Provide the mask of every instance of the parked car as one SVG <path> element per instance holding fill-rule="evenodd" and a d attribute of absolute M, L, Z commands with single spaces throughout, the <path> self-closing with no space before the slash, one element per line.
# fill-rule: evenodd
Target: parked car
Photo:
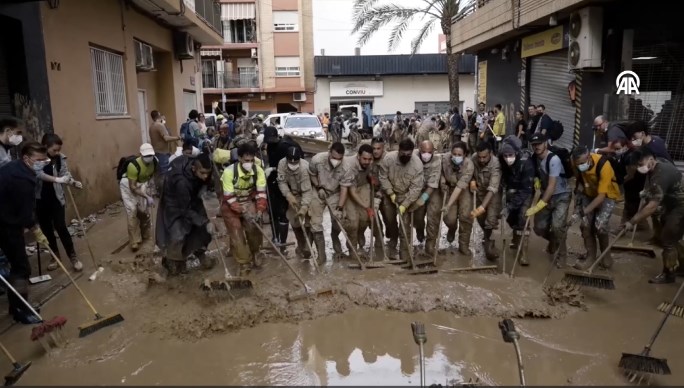
<path fill-rule="evenodd" d="M 322 140 L 326 139 L 322 124 L 316 115 L 308 113 L 291 112 L 293 113 L 281 113 L 269 115 L 264 121 L 264 124 L 274 126 L 278 129 L 278 131 L 281 136 L 285 134 L 293 136 L 305 137 Z"/>

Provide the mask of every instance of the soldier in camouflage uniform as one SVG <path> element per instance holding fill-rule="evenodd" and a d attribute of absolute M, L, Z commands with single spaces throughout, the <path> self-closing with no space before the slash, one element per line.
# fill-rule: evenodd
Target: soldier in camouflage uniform
<path fill-rule="evenodd" d="M 684 184 L 681 173 L 673 164 L 658 161 L 650 149 L 644 148 L 635 151 L 635 158 L 638 162 L 638 172 L 646 175 L 646 182 L 641 196 L 644 198 L 645 206 L 628 221 L 623 224 L 623 228 L 630 230 L 642 220 L 646 219 L 662 207 L 661 218 L 662 228 L 660 236 L 663 248 L 662 255 L 663 266 L 662 273 L 649 280 L 650 283 L 659 284 L 671 283 L 675 282 L 675 271 L 682 274 L 682 257 L 678 257 L 677 245 L 684 235 Z"/>
<path fill-rule="evenodd" d="M 480 142 L 476 149 L 477 153 L 472 157 L 474 165 L 474 172 L 470 187 L 475 193 L 479 206 L 471 212 L 471 217 L 478 221 L 484 232 L 484 240 L 483 244 L 487 260 L 496 260 L 499 256 L 496 250 L 495 243 L 491 237 L 493 230 L 497 229 L 502 205 L 500 189 L 501 181 L 501 168 L 498 160 L 493 154 L 490 143 L 484 142 Z"/>
<path fill-rule="evenodd" d="M 399 150 L 390 152 L 385 157 L 380 164 L 379 180 L 384 193 L 390 201 L 383 201 L 382 205 L 386 216 L 387 236 L 390 240 L 388 246 L 388 257 L 395 258 L 397 238 L 401 238 L 400 260 L 407 260 L 412 243 L 405 240 L 404 235 L 408 236 L 410 232 L 409 214 L 406 209 L 420 197 L 424 182 L 423 173 L 423 166 L 420 158 L 413 154 L 414 144 L 410 139 L 405 139 L 399 145 Z M 401 218 L 406 229 L 403 233 L 399 233 L 397 222 L 397 212 Z"/>
<path fill-rule="evenodd" d="M 436 200 L 442 203 L 444 195 L 449 195 L 446 205 L 442 210 L 444 214 L 444 222 L 448 229 L 447 234 L 447 240 L 450 244 L 454 241 L 457 228 L 459 232 L 458 246 L 459 252 L 463 255 L 470 255 L 469 245 L 473 221 L 470 216 L 472 209 L 472 197 L 468 190 L 470 182 L 473 178 L 474 166 L 472 159 L 468 157 L 467 148 L 465 142 L 457 142 L 452 146 L 450 155 L 443 155 L 441 165 L 441 192 L 436 193 L 440 198 Z"/>
<path fill-rule="evenodd" d="M 422 160 L 424 184 L 420 197 L 410 206 L 409 211 L 413 211 L 413 227 L 415 228 L 418 241 L 422 244 L 425 240 L 426 228 L 426 215 L 427 217 L 427 240 L 425 246 L 425 253 L 430 256 L 433 255 L 437 239 L 438 228 L 440 220 L 440 213 L 442 206 L 441 197 L 433 195 L 438 193 L 439 184 L 441 172 L 441 159 L 439 155 L 435 155 L 434 145 L 431 141 L 427 140 L 420 143 L 419 147 L 413 154 Z"/>
<path fill-rule="evenodd" d="M 348 243 L 355 249 L 363 248 L 364 242 L 360 238 L 365 230 L 370 224 L 370 217 L 374 217 L 374 211 L 372 201 L 370 197 L 370 187 L 368 177 L 371 171 L 370 167 L 373 161 L 372 152 L 372 148 L 369 144 L 364 144 L 359 147 L 358 155 L 345 157 L 343 162 L 344 174 L 340 184 L 341 188 L 340 197 L 340 202 L 344 204 L 344 210 L 345 218 L 342 222 L 349 239 Z M 353 250 L 349 248 L 350 254 L 353 254 Z"/>
<path fill-rule="evenodd" d="M 387 216 L 381 203 L 391 201 L 382 191 L 379 179 L 380 165 L 387 154 L 385 139 L 382 137 L 376 137 L 372 139 L 371 144 L 373 155 L 373 162 L 371 165 L 371 172 L 369 176 L 369 181 L 373 188 L 374 192 L 373 205 L 374 211 L 378 212 L 379 210 L 386 225 L 387 223 Z M 374 241 L 375 257 L 381 257 L 384 241 L 380 234 L 383 227 L 382 223 L 379 225 L 374 222 L 375 234 L 377 236 Z M 378 221 L 380 218 L 376 216 L 375 220 Z"/>
<path fill-rule="evenodd" d="M 597 257 L 596 241 L 598 238 L 599 252 L 606 250 L 609 245 L 610 238 L 608 228 L 609 221 L 616 203 L 621 197 L 614 171 L 609 161 L 604 157 L 598 154 L 591 154 L 586 146 L 579 146 L 572 152 L 574 174 L 576 178 L 575 201 L 575 211 L 570 223 L 582 220 L 580 227 L 587 251 L 586 255 L 575 264 L 575 268 L 584 270 L 591 266 Z M 606 269 L 612 267 L 612 257 L 609 251 L 598 265 Z"/>

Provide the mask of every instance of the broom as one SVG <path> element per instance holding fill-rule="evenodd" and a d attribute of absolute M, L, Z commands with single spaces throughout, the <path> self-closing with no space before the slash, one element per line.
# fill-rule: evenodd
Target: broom
<path fill-rule="evenodd" d="M 438 272 L 438 268 L 433 267 L 418 269 L 417 264 L 414 260 L 413 253 L 412 240 L 409 240 L 406 230 L 404 221 L 403 216 L 399 211 L 399 206 L 397 206 L 397 210 L 401 232 L 407 246 L 409 258 L 410 268 L 409 274 L 413 275 L 424 274 L 434 274 Z M 432 263 L 432 260 L 427 263 Z"/>
<path fill-rule="evenodd" d="M 79 326 L 79 337 L 84 337 L 95 332 L 96 331 L 103 328 L 123 321 L 124 319 L 120 313 L 112 314 L 105 317 L 101 316 L 75 281 L 69 272 L 64 266 L 61 261 L 47 245 L 47 248 L 52 257 L 58 264 L 64 273 L 66 274 L 70 281 L 81 295 L 95 316 L 95 320 L 91 322 Z"/>
<path fill-rule="evenodd" d="M 627 246 L 617 244 L 612 248 L 616 251 L 625 251 L 644 254 L 652 258 L 656 258 L 656 253 L 654 249 L 649 247 L 635 247 L 633 244 L 637 227 L 635 224 L 632 231 L 630 242 Z M 643 206 L 644 201 L 642 198 L 639 208 L 640 211 Z"/>
<path fill-rule="evenodd" d="M 89 278 L 90 281 L 95 280 L 99 273 L 103 273 L 104 269 L 100 263 L 96 260 L 91 246 L 87 237 L 87 233 L 82 219 L 71 190 L 67 184 L 67 192 L 69 196 L 80 224 L 81 229 L 92 261 L 97 269 Z"/>
<path fill-rule="evenodd" d="M 5 386 L 11 386 L 19 380 L 26 370 L 28 370 L 32 363 L 30 361 L 23 365 L 17 362 L 16 360 L 2 343 L 0 343 L 0 347 L 2 351 L 12 363 L 13 368 L 5 377 Z"/>
<path fill-rule="evenodd" d="M 311 257 L 311 261 L 313 262 L 314 268 L 317 273 L 320 273 L 320 269 L 316 258 L 313 253 L 313 244 L 312 244 L 308 233 L 305 225 L 305 221 L 304 217 L 297 215 L 297 217 L 300 223 L 307 245 L 308 246 Z"/>
<path fill-rule="evenodd" d="M 666 359 L 652 357 L 649 355 L 654 343 L 668 319 L 671 315 L 677 300 L 684 289 L 684 281 L 670 303 L 669 309 L 660 322 L 648 345 L 647 344 L 639 355 L 635 354 L 623 353 L 618 366 L 623 369 L 634 372 L 638 372 L 654 374 L 669 375 L 671 372 Z"/>
<path fill-rule="evenodd" d="M 575 270 L 566 270 L 564 278 L 565 282 L 579 286 L 585 286 L 610 290 L 615 290 L 614 278 L 610 275 L 601 275 L 592 273 L 596 266 L 601 262 L 603 258 L 611 249 L 618 240 L 624 234 L 626 230 L 622 229 L 605 250 L 603 251 L 599 257 L 586 272 Z"/>
<path fill-rule="evenodd" d="M 669 302 L 663 302 L 658 306 L 657 310 L 661 312 L 667 312 L 670 314 L 680 318 L 684 318 L 684 306 L 677 305 L 673 305 Z"/>
<path fill-rule="evenodd" d="M 228 270 L 224 256 L 220 246 L 219 246 L 217 237 L 215 231 L 212 236 L 214 240 L 222 263 L 224 267 L 224 279 L 220 281 L 211 281 L 206 278 L 200 287 L 206 291 L 217 289 L 230 292 L 231 289 L 253 289 L 253 284 L 251 280 L 241 277 L 233 277 Z"/>
<path fill-rule="evenodd" d="M 370 264 L 364 264 L 361 259 L 356 249 L 350 241 L 349 237 L 344 227 L 339 219 L 334 215 L 332 210 L 329 205 L 326 204 L 329 210 L 332 219 L 336 222 L 339 227 L 341 232 L 346 239 L 348 248 L 358 263 L 358 265 L 352 265 L 348 268 L 354 268 L 363 270 L 368 269 L 379 268 L 383 268 L 385 265 L 379 266 L 375 263 L 371 267 Z"/>

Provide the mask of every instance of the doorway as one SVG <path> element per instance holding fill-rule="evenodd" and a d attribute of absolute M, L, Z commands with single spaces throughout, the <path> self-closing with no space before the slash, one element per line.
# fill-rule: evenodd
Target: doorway
<path fill-rule="evenodd" d="M 138 89 L 137 97 L 138 103 L 140 123 L 141 135 L 143 143 L 149 143 L 150 141 L 148 129 L 147 116 L 147 100 L 146 91 L 142 89 Z"/>

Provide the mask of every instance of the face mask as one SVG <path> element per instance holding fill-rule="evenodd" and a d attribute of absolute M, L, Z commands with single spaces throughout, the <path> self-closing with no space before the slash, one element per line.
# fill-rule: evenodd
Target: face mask
<path fill-rule="evenodd" d="M 406 164 L 411 160 L 412 155 L 399 155 L 399 157 L 398 158 L 401 163 L 405 165 Z"/>
<path fill-rule="evenodd" d="M 166 122 L 166 120 L 161 120 L 161 122 L 164 126 Z"/>
<path fill-rule="evenodd" d="M 20 144 L 23 140 L 23 136 L 22 135 L 18 135 L 14 134 L 16 135 L 11 135 L 9 138 L 9 143 L 14 146 L 16 146 Z"/>
<path fill-rule="evenodd" d="M 585 172 L 590 169 L 590 164 L 591 163 L 588 162 L 578 165 L 578 170 L 581 172 Z"/>
<path fill-rule="evenodd" d="M 430 153 L 421 153 L 421 158 L 424 163 L 428 163 L 432 158 L 433 155 Z"/>
<path fill-rule="evenodd" d="M 632 144 L 637 147 L 641 146 L 643 142 L 643 139 L 636 139 L 632 141 Z"/>
<path fill-rule="evenodd" d="M 154 158 L 154 156 L 143 156 L 142 159 L 144 163 L 149 164 L 153 162 Z"/>
<path fill-rule="evenodd" d="M 44 167 L 46 167 L 50 162 L 50 160 L 46 160 L 48 161 L 37 161 L 33 163 L 32 168 L 35 173 L 38 173 L 43 171 Z"/>
<path fill-rule="evenodd" d="M 647 174 L 649 172 L 649 168 L 646 164 L 646 166 L 639 166 L 637 169 L 638 172 L 642 174 Z"/>
<path fill-rule="evenodd" d="M 330 163 L 334 169 L 335 168 L 337 167 L 341 164 L 341 160 L 334 159 L 330 159 Z"/>
<path fill-rule="evenodd" d="M 299 169 L 299 164 L 289 164 L 288 162 L 288 167 L 291 171 L 295 171 Z"/>
<path fill-rule="evenodd" d="M 506 157 L 505 160 L 507 164 L 508 165 L 510 166 L 514 164 L 516 159 L 515 157 Z"/>
<path fill-rule="evenodd" d="M 626 153 L 627 149 L 628 148 L 624 147 L 618 150 L 615 151 L 616 155 L 622 155 Z"/>
<path fill-rule="evenodd" d="M 244 162 L 246 163 L 242 163 L 242 168 L 246 171 L 251 171 L 253 167 L 253 163 L 251 162 Z"/>
<path fill-rule="evenodd" d="M 451 158 L 452 162 L 456 165 L 460 165 L 463 161 L 465 159 L 461 156 L 452 156 Z"/>

